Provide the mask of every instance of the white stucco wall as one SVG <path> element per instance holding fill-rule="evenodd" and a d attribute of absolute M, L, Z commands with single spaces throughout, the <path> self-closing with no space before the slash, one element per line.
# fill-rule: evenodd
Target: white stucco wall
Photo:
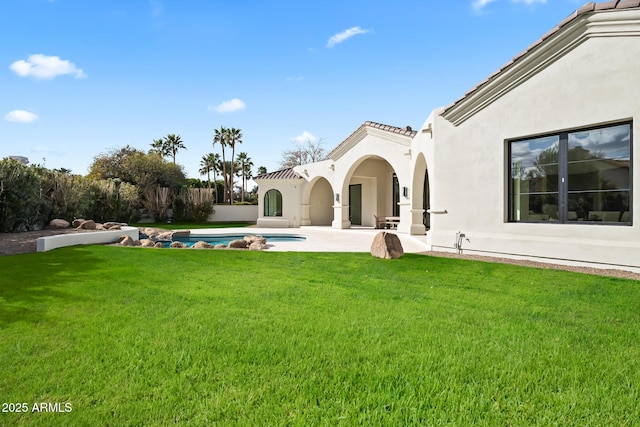
<path fill-rule="evenodd" d="M 603 25 L 616 19 L 616 14 L 634 14 L 639 21 L 625 29 L 636 29 L 635 35 L 589 38 L 555 61 L 457 126 L 439 116 L 435 116 L 435 165 L 432 171 L 432 205 L 448 210 L 448 214 L 433 216 L 429 241 L 437 249 L 452 249 L 456 232 L 462 231 L 470 241 L 463 241 L 463 250 L 528 256 L 640 267 L 640 228 L 637 224 L 640 213 L 640 200 L 636 190 L 632 202 L 632 211 L 636 217 L 633 226 L 585 224 L 540 224 L 508 223 L 507 218 L 507 193 L 508 189 L 507 140 L 633 119 L 634 148 L 633 169 L 633 190 L 640 188 L 640 174 L 637 139 L 640 134 L 640 98 L 637 94 L 640 84 L 640 45 L 640 11 L 599 13 L 589 23 Z"/>
<path fill-rule="evenodd" d="M 300 179 L 267 179 L 263 180 L 257 180 L 259 187 L 259 199 L 257 227 L 298 227 L 301 225 L 302 211 L 302 192 L 305 181 Z M 264 196 L 270 189 L 277 189 L 282 194 L 282 217 L 264 217 Z"/>
<path fill-rule="evenodd" d="M 208 217 L 207 221 L 212 222 L 233 222 L 237 221 L 244 222 L 256 222 L 258 217 L 259 210 L 257 205 L 214 205 L 214 213 Z"/>

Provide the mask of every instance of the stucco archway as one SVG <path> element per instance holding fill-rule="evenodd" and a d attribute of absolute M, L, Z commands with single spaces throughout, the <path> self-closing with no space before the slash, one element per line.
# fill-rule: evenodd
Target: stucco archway
<path fill-rule="evenodd" d="M 410 234 L 424 234 L 430 227 L 430 216 L 427 211 L 430 205 L 430 200 L 429 175 L 425 156 L 421 153 L 419 153 L 414 164 L 412 184 L 411 215 L 412 220 Z"/>
<path fill-rule="evenodd" d="M 376 223 L 376 217 L 399 216 L 399 187 L 394 168 L 387 160 L 378 156 L 366 156 L 353 163 L 345 177 L 341 190 L 342 198 L 340 204 L 343 214 L 343 228 L 354 226 L 374 227 Z"/>
<path fill-rule="evenodd" d="M 334 211 L 333 207 L 334 193 L 329 181 L 322 176 L 311 183 L 309 191 L 306 192 L 303 202 L 303 209 L 304 211 L 303 218 L 304 225 L 321 226 L 330 226 L 334 218 Z"/>

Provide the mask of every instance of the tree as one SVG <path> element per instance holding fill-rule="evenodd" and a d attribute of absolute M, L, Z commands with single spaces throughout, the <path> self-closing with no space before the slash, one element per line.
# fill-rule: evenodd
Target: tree
<path fill-rule="evenodd" d="M 294 148 L 289 150 L 285 150 L 282 154 L 282 159 L 279 166 L 283 169 L 324 160 L 327 156 L 323 147 L 324 142 L 321 138 L 317 142 L 308 137 L 305 141 L 301 141 L 293 140 Z"/>
<path fill-rule="evenodd" d="M 181 149 L 187 150 L 181 139 L 180 135 L 168 134 L 164 139 L 165 146 L 167 151 L 171 154 L 173 159 L 173 163 L 176 164 L 176 156 L 177 152 Z"/>
<path fill-rule="evenodd" d="M 214 129 L 214 134 L 213 143 L 214 149 L 217 142 L 221 145 L 222 157 L 222 171 L 223 175 L 224 187 L 223 202 L 226 202 L 227 190 L 226 167 L 225 149 L 227 145 L 228 137 L 228 129 L 222 126 L 221 125 L 220 129 Z"/>
<path fill-rule="evenodd" d="M 231 161 L 230 180 L 230 204 L 233 204 L 234 200 L 233 188 L 234 180 L 235 152 L 235 148 L 236 144 L 241 144 L 243 135 L 240 129 L 232 128 L 228 130 L 228 139 L 227 144 L 231 147 L 232 151 Z"/>
<path fill-rule="evenodd" d="M 251 159 L 246 152 L 242 152 L 238 154 L 237 161 L 240 167 L 242 175 L 242 184 L 241 201 L 244 202 L 245 200 L 246 186 L 247 180 L 252 178 L 251 169 L 253 163 Z"/>
<path fill-rule="evenodd" d="M 117 179 L 138 186 L 143 191 L 145 187 L 156 186 L 170 187 L 174 188 L 183 185 L 185 181 L 185 176 L 181 166 L 168 162 L 163 158 L 154 153 L 146 153 L 127 145 L 119 149 L 114 149 L 109 152 L 97 155 L 90 167 L 88 177 L 94 179 Z"/>
<path fill-rule="evenodd" d="M 257 172 L 258 175 L 263 175 L 268 173 L 267 170 L 267 168 L 263 166 L 259 166 Z"/>
<path fill-rule="evenodd" d="M 165 142 L 163 138 L 159 138 L 161 139 L 154 139 L 151 145 L 153 147 L 152 148 L 149 153 L 153 153 L 158 155 L 161 157 L 167 156 L 170 154 L 167 150 L 167 148 Z"/>
<path fill-rule="evenodd" d="M 201 175 L 207 175 L 208 188 L 211 188 L 210 172 L 214 170 L 216 166 L 215 163 L 215 157 L 213 153 L 208 154 L 203 156 L 200 163 L 201 167 L 199 171 Z"/>

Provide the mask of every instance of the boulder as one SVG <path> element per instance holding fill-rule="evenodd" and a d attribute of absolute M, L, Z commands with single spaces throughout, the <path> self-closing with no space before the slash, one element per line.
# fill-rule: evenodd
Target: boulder
<path fill-rule="evenodd" d="M 161 242 L 156 242 L 154 246 L 154 248 L 163 248 L 165 247 L 163 243 Z"/>
<path fill-rule="evenodd" d="M 395 234 L 386 232 L 380 232 L 375 236 L 370 249 L 372 256 L 385 259 L 393 259 L 400 258 L 404 253 L 399 237 Z"/>
<path fill-rule="evenodd" d="M 261 236 L 250 235 L 246 236 L 242 239 L 248 242 L 249 246 L 255 242 L 258 242 L 262 244 L 262 245 L 266 245 L 266 238 L 265 238 Z"/>
<path fill-rule="evenodd" d="M 84 219 L 74 219 L 71 224 L 72 227 L 75 228 L 79 227 L 84 221 L 87 221 Z"/>
<path fill-rule="evenodd" d="M 90 230 L 95 230 L 96 228 L 96 223 L 92 220 L 86 220 L 82 222 L 75 228 L 79 229 Z"/>
<path fill-rule="evenodd" d="M 186 238 L 190 237 L 190 230 L 174 230 L 176 231 L 172 231 L 172 235 L 175 237 Z"/>
<path fill-rule="evenodd" d="M 130 236 L 126 235 L 122 236 L 121 236 L 116 243 L 117 244 L 123 246 L 134 246 L 134 241 Z"/>
<path fill-rule="evenodd" d="M 256 240 L 249 245 L 248 249 L 251 250 L 262 250 L 266 248 L 266 244 L 265 244 L 260 241 Z"/>
<path fill-rule="evenodd" d="M 149 239 L 141 239 L 140 242 L 140 246 L 145 247 L 154 247 L 156 243 Z"/>
<path fill-rule="evenodd" d="M 111 222 L 106 222 L 102 225 L 106 228 L 104 229 L 121 229 L 122 226 L 127 226 L 127 224 L 125 223 L 116 222 L 110 221 Z"/>
<path fill-rule="evenodd" d="M 68 228 L 70 225 L 71 224 L 67 221 L 63 219 L 52 219 L 49 225 L 52 228 Z"/>
<path fill-rule="evenodd" d="M 170 244 L 170 248 L 183 248 L 187 247 L 186 245 L 181 242 L 175 241 L 177 242 L 173 242 Z"/>
<path fill-rule="evenodd" d="M 159 241 L 172 241 L 173 232 L 171 231 L 167 231 L 160 233 L 156 236 L 158 242 Z"/>
<path fill-rule="evenodd" d="M 214 248 L 217 249 L 226 249 L 227 247 L 227 245 L 223 243 L 221 243 L 214 245 Z"/>
<path fill-rule="evenodd" d="M 238 240 L 234 240 L 230 241 L 228 246 L 229 248 L 246 249 L 248 248 L 249 244 L 246 240 L 240 239 L 236 239 Z"/>
<path fill-rule="evenodd" d="M 95 224 L 96 228 L 94 229 L 98 230 L 102 230 L 101 231 L 107 230 L 104 226 L 104 225 L 100 223 L 97 223 Z"/>
<path fill-rule="evenodd" d="M 192 249 L 210 249 L 214 248 L 214 245 L 212 245 L 204 241 L 199 241 L 192 245 Z"/>

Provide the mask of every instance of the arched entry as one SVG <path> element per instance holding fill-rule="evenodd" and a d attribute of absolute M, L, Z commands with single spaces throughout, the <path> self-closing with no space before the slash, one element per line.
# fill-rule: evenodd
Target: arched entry
<path fill-rule="evenodd" d="M 348 222 L 344 221 L 344 228 L 353 225 L 360 225 L 366 227 L 374 227 L 376 223 L 376 218 L 393 216 L 398 212 L 399 188 L 396 184 L 395 171 L 391 164 L 383 158 L 378 156 L 368 156 L 353 164 L 343 183 L 342 192 L 346 197 L 341 206 L 347 209 L 343 214 L 348 214 Z"/>
<path fill-rule="evenodd" d="M 413 171 L 413 195 L 411 205 L 412 220 L 411 229 L 411 234 L 424 234 L 430 227 L 430 215 L 428 211 L 430 207 L 430 192 L 429 177 L 426 160 L 421 152 L 417 157 Z"/>
<path fill-rule="evenodd" d="M 310 225 L 321 226 L 327 226 L 331 225 L 334 217 L 333 201 L 334 195 L 332 188 L 329 182 L 324 178 L 320 178 L 311 185 L 313 185 L 309 194 L 309 215 Z"/>

